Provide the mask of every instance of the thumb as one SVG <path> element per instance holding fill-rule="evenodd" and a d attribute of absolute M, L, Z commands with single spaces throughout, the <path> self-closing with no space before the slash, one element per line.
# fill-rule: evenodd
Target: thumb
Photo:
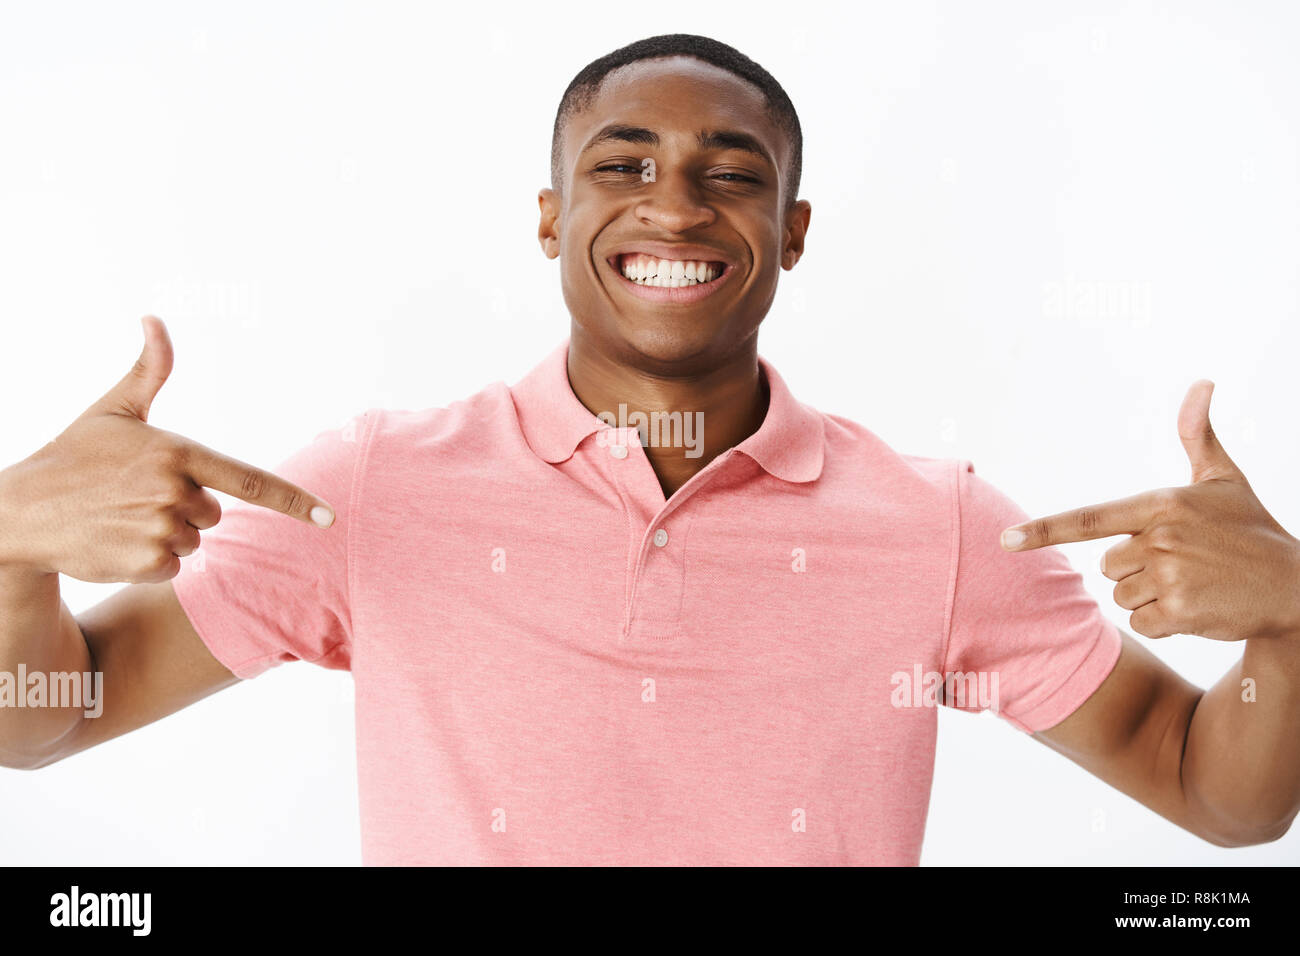
<path fill-rule="evenodd" d="M 1192 483 L 1214 479 L 1235 479 L 1244 480 L 1244 476 L 1220 444 L 1210 423 L 1209 409 L 1214 383 L 1206 378 L 1197 381 L 1190 387 L 1179 411 L 1178 426 L 1179 435 L 1192 467 Z"/>
<path fill-rule="evenodd" d="M 155 316 L 147 315 L 141 318 L 145 339 L 143 350 L 130 371 L 90 409 L 100 413 L 125 414 L 146 422 L 152 401 L 169 375 L 173 365 L 173 348 L 163 321 Z"/>

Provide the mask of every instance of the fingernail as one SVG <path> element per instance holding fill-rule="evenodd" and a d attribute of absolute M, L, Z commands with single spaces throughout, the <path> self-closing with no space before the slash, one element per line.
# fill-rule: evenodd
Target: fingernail
<path fill-rule="evenodd" d="M 314 523 L 323 528 L 329 527 L 332 523 L 334 515 L 330 509 L 324 506 L 318 505 L 312 508 L 310 512 L 310 518 Z"/>
<path fill-rule="evenodd" d="M 1025 542 L 1027 535 L 1022 531 L 1014 529 L 1008 529 L 1003 532 L 1001 538 L 1001 542 L 1004 548 L 1016 548 Z"/>

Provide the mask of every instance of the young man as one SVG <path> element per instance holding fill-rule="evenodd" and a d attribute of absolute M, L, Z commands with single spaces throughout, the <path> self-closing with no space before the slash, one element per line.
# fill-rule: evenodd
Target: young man
<path fill-rule="evenodd" d="M 364 863 L 739 864 L 918 863 L 937 736 L 934 703 L 997 713 L 1177 824 L 1220 846 L 1275 840 L 1295 817 L 1300 784 L 1294 727 L 1300 715 L 1300 615 L 1292 595 L 1300 548 L 1266 513 L 1208 430 L 1208 392 L 1195 389 L 1180 427 L 1196 470 L 1193 484 L 1029 524 L 1024 554 L 1003 550 L 998 535 L 1028 516 L 963 462 L 898 454 L 863 426 L 801 405 L 757 350 L 757 331 L 773 300 L 779 274 L 801 258 L 811 207 L 797 197 L 802 140 L 795 110 L 775 79 L 732 48 L 701 36 L 671 35 L 640 41 L 593 62 L 567 88 L 556 119 L 550 188 L 540 191 L 540 244 L 559 264 L 571 335 L 516 386 L 495 385 L 446 409 L 365 412 L 266 473 L 145 423 L 173 359 L 161 321 L 145 318 L 146 346 L 136 368 L 52 443 L 0 476 L 0 668 L 104 673 L 104 715 L 55 708 L 0 711 L 0 756 L 9 767 L 43 767 L 289 660 L 305 660 L 354 674 Z M 1212 637 L 1247 639 L 1243 662 L 1207 693 L 1189 684 L 1107 620 L 1059 551 L 1041 545 L 1120 532 L 1133 535 L 1107 555 L 1118 598 L 1150 636 L 1198 620 Z M 59 599 L 58 572 L 86 580 L 135 582 L 76 619 Z M 223 517 L 209 487 L 244 499 Z M 1268 691 L 1244 702 L 1243 674 Z"/>

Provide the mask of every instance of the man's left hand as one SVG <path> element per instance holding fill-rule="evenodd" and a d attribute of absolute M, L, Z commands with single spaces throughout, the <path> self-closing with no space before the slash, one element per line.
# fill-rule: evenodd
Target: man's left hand
<path fill-rule="evenodd" d="M 1149 638 L 1189 633 L 1217 640 L 1242 640 L 1257 636 L 1300 635 L 1300 544 L 1266 510 L 1217 439 L 1208 418 L 1213 382 L 1203 379 L 1192 384 L 1179 410 L 1178 432 L 1191 464 L 1193 481 L 1188 486 L 1163 488 L 1026 522 L 1003 531 L 1002 543 L 1005 550 L 1020 551 L 1123 534 L 1131 535 L 1105 552 L 1101 564 L 1103 575 L 1117 582 L 1114 592 L 1115 603 L 1131 611 L 1131 629 Z M 1023 542 L 1011 547 L 1016 531 L 1025 535 Z"/>

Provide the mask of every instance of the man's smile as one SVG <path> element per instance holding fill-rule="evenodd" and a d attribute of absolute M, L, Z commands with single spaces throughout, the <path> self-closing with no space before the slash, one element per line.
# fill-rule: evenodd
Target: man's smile
<path fill-rule="evenodd" d="M 629 244 L 612 253 L 605 260 L 617 277 L 617 283 L 639 298 L 662 303 L 687 304 L 696 302 L 713 294 L 737 268 L 729 255 L 708 247 L 673 243 L 643 242 Z"/>

